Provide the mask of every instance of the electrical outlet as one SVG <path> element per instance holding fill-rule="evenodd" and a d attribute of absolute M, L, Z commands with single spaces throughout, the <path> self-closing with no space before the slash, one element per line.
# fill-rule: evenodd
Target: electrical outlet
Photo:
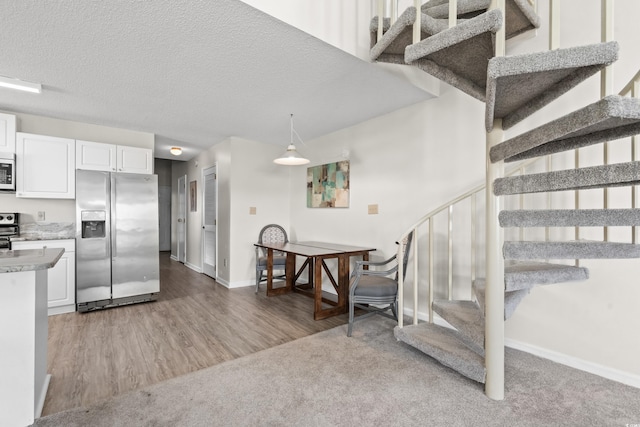
<path fill-rule="evenodd" d="M 223 266 L 226 267 L 227 267 L 227 261 L 226 257 L 223 261 Z"/>
<path fill-rule="evenodd" d="M 368 214 L 372 215 L 373 214 L 378 214 L 378 204 L 371 204 L 369 205 L 368 206 Z"/>
<path fill-rule="evenodd" d="M 252 215 L 256 215 L 257 211 L 257 208 L 255 207 L 249 207 L 249 214 Z"/>
<path fill-rule="evenodd" d="M 38 211 L 37 216 L 37 220 L 40 221 L 45 221 L 45 211 Z"/>

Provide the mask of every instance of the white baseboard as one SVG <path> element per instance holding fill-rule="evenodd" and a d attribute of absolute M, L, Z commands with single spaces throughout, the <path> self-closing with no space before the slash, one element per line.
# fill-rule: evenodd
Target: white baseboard
<path fill-rule="evenodd" d="M 74 304 L 72 305 L 68 305 L 56 307 L 52 307 L 48 308 L 48 316 L 67 313 L 75 312 L 76 310 L 76 305 Z"/>
<path fill-rule="evenodd" d="M 506 338 L 504 346 L 525 352 L 563 365 L 568 367 L 586 372 L 627 385 L 640 389 L 640 375 L 633 374 L 606 366 L 598 364 L 551 350 L 515 340 Z M 440 326 L 452 328 L 453 327 L 434 312 L 434 323 Z M 418 312 L 418 320 L 428 321 L 428 314 L 420 312 Z M 405 308 L 403 312 L 406 316 L 413 317 L 413 310 Z"/>
<path fill-rule="evenodd" d="M 179 261 L 177 257 L 178 256 L 176 256 L 172 254 L 171 256 L 170 254 L 170 259 L 174 261 Z"/>
<path fill-rule="evenodd" d="M 202 273 L 202 269 L 200 267 L 190 263 L 185 263 L 184 265 L 193 270 L 199 273 Z"/>

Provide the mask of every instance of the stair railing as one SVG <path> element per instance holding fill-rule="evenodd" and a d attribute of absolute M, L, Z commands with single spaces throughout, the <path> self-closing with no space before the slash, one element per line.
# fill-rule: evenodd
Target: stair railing
<path fill-rule="evenodd" d="M 432 306 L 436 284 L 434 277 L 436 268 L 435 253 L 434 249 L 436 241 L 435 224 L 437 216 L 446 212 L 447 260 L 446 296 L 449 300 L 453 299 L 453 291 L 454 213 L 462 209 L 460 205 L 467 202 L 469 203 L 470 234 L 469 238 L 470 248 L 470 271 L 471 283 L 478 275 L 477 254 L 480 246 L 477 236 L 477 227 L 478 219 L 484 213 L 479 210 L 477 201 L 486 188 L 486 184 L 481 184 L 471 189 L 427 213 L 415 223 L 401 236 L 399 242 L 414 231 L 413 247 L 409 250 L 413 253 L 413 272 L 412 276 L 413 310 L 412 324 L 419 324 L 418 290 L 420 286 L 418 278 L 423 277 L 428 277 L 427 285 L 428 293 L 428 323 L 434 323 Z M 418 243 L 424 225 L 427 230 L 427 274 L 422 274 L 419 269 L 420 261 L 422 257 Z M 536 158 L 523 162 L 508 171 L 504 176 L 523 175 L 527 169 L 535 164 L 544 162 L 545 158 Z M 404 289 L 403 274 L 399 274 L 399 307 L 404 307 Z M 518 196 L 520 210 L 524 208 L 525 200 L 523 196 Z M 398 326 L 403 327 L 405 323 L 401 315 L 398 319 Z M 524 237 L 521 230 L 521 238 Z"/>
<path fill-rule="evenodd" d="M 622 96 L 629 96 L 635 98 L 640 98 L 640 69 L 618 94 Z M 637 135 L 631 136 L 631 157 L 632 161 L 638 161 L 640 157 L 638 144 L 640 140 Z M 638 208 L 640 197 L 638 193 L 638 186 L 631 186 L 631 204 L 633 209 Z M 639 243 L 638 236 L 638 231 L 636 226 L 632 226 L 632 243 L 635 244 Z"/>

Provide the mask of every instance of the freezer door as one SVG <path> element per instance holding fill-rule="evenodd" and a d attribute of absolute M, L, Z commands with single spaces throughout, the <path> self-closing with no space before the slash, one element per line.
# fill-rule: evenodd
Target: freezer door
<path fill-rule="evenodd" d="M 110 181 L 108 172 L 77 170 L 76 175 L 76 303 L 83 303 L 111 299 L 111 280 L 110 205 L 109 201 L 110 193 Z"/>
<path fill-rule="evenodd" d="M 113 299 L 159 292 L 159 243 L 158 220 L 158 188 L 156 175 L 149 175 L 114 173 L 111 176 L 112 270 L 112 295 Z"/>

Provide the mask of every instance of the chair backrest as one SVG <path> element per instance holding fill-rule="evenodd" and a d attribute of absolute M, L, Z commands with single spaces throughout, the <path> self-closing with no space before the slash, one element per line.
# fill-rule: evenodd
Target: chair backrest
<path fill-rule="evenodd" d="M 403 261 L 402 259 L 403 267 L 403 281 L 406 277 L 407 267 L 413 236 L 415 232 L 414 230 L 403 239 L 399 242 L 396 242 L 400 245 L 398 249 L 398 255 L 400 254 L 402 248 L 403 256 Z M 396 280 L 398 279 L 398 275 L 396 272 Z"/>
<path fill-rule="evenodd" d="M 262 228 L 259 234 L 258 243 L 287 243 L 288 239 L 287 234 L 283 227 L 279 225 L 275 224 L 269 224 Z M 267 253 L 262 247 L 261 250 L 262 254 Z"/>

